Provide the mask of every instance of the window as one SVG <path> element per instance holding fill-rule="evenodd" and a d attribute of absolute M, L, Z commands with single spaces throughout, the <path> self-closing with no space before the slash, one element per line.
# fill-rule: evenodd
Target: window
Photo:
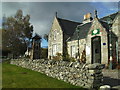
<path fill-rule="evenodd" d="M 75 45 L 74 45 L 72 46 L 71 47 L 71 57 L 75 57 L 76 52 L 75 51 Z"/>
<path fill-rule="evenodd" d="M 55 41 L 57 37 L 57 33 L 56 29 L 53 33 L 53 38 Z"/>
<path fill-rule="evenodd" d="M 57 48 L 59 53 L 61 50 L 61 45 L 60 44 L 56 45 L 59 46 Z"/>
<path fill-rule="evenodd" d="M 57 45 L 55 43 L 52 47 L 52 55 L 55 56 L 56 56 L 57 50 Z"/>

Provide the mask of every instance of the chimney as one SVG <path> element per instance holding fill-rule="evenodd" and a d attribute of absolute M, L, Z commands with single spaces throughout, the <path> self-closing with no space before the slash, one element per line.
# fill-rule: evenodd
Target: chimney
<path fill-rule="evenodd" d="M 91 13 L 86 13 L 88 14 L 84 15 L 84 19 L 83 22 L 84 24 L 92 21 L 94 19 L 91 17 Z"/>

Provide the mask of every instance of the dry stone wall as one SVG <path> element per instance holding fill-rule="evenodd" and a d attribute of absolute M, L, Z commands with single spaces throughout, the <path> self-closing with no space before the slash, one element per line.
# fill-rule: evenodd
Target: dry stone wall
<path fill-rule="evenodd" d="M 36 71 L 43 73 L 50 77 L 57 78 L 58 80 L 62 80 L 66 82 L 70 83 L 77 86 L 81 86 L 85 88 L 90 88 L 88 89 L 100 87 L 102 84 L 102 79 L 103 77 L 102 70 L 104 67 L 105 66 L 97 63 L 95 64 L 81 64 L 78 62 L 72 62 L 62 61 L 46 60 L 43 59 L 37 60 L 19 59 L 13 59 L 15 60 L 11 60 L 11 64 L 12 64 L 26 68 Z"/>

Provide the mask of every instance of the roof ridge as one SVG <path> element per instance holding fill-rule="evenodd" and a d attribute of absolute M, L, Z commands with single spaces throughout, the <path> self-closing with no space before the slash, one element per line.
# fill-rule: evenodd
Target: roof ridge
<path fill-rule="evenodd" d="M 57 17 L 57 19 L 60 19 L 71 22 L 76 23 L 83 24 L 81 22 L 77 22 L 75 21 L 62 18 Z"/>
<path fill-rule="evenodd" d="M 110 14 L 99 19 L 102 19 L 109 16 L 119 13 L 117 12 Z"/>
<path fill-rule="evenodd" d="M 69 36 L 72 36 L 74 32 L 76 27 L 77 27 L 77 25 L 81 24 L 81 23 L 68 20 L 56 17 L 58 18 L 55 18 L 59 21 L 58 22 L 62 29 L 65 34 Z"/>
<path fill-rule="evenodd" d="M 82 23 L 79 25 L 77 26 L 82 26 L 93 22 L 91 21 L 87 23 Z"/>

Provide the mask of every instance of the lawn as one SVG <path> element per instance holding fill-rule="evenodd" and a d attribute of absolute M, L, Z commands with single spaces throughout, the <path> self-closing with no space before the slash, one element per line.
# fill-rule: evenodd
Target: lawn
<path fill-rule="evenodd" d="M 21 67 L 15 66 L 17 65 L 12 65 L 8 63 L 3 63 L 2 66 L 2 87 L 5 88 L 79 88 L 83 90 L 82 88 L 75 86 L 72 85 L 56 79 L 52 78 L 38 72 L 27 69 Z"/>

